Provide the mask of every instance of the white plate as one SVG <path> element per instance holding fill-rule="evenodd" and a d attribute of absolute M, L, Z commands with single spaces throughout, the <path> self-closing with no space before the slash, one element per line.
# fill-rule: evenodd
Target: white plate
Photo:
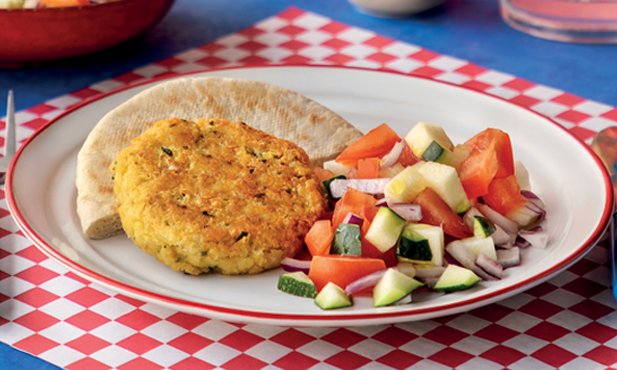
<path fill-rule="evenodd" d="M 258 275 L 232 277 L 217 275 L 190 277 L 170 270 L 131 244 L 124 235 L 101 241 L 88 240 L 81 232 L 75 209 L 76 192 L 74 186 L 76 154 L 91 129 L 104 114 L 133 95 L 157 82 L 122 89 L 82 105 L 56 119 L 34 135 L 21 149 L 14 161 L 8 177 L 7 197 L 10 210 L 25 234 L 44 252 L 79 275 L 127 295 L 180 310 L 223 320 L 298 326 L 339 326 L 380 324 L 424 319 L 465 311 L 503 299 L 536 285 L 572 264 L 594 245 L 608 225 L 613 203 L 610 182 L 599 161 L 588 148 L 555 123 L 539 115 L 494 97 L 432 80 L 385 72 L 328 67 L 277 66 L 218 70 L 198 74 L 261 80 L 298 91 L 333 109 L 362 130 L 367 130 L 385 121 L 403 136 L 416 121 L 423 120 L 443 125 L 454 142 L 460 142 L 489 126 L 501 128 L 510 134 L 516 158 L 525 163 L 531 175 L 532 187 L 546 203 L 548 212 L 547 226 L 551 241 L 546 249 L 527 249 L 521 266 L 507 270 L 505 278 L 496 282 L 483 282 L 473 289 L 455 293 L 420 297 L 412 304 L 373 309 L 369 298 L 358 298 L 352 308 L 322 312 L 310 299 L 293 297 L 277 291 L 276 284 L 280 269 Z"/>

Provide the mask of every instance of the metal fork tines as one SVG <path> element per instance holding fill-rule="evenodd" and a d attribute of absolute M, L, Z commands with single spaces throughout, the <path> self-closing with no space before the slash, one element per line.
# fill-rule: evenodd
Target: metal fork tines
<path fill-rule="evenodd" d="M 14 112 L 14 100 L 13 91 L 9 89 L 7 103 L 6 128 L 5 130 L 4 155 L 0 160 L 0 185 L 3 185 L 5 181 L 7 171 L 10 163 L 15 153 L 16 149 L 15 119 Z"/>

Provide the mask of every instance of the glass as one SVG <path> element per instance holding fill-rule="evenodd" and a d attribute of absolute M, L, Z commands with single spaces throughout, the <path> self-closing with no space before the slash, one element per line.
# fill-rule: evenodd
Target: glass
<path fill-rule="evenodd" d="M 502 18 L 512 27 L 535 36 L 558 41 L 590 43 L 617 43 L 617 0 L 500 0 Z"/>

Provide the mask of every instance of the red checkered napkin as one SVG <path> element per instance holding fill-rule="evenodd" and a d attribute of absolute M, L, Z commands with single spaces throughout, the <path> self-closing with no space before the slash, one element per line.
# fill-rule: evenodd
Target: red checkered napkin
<path fill-rule="evenodd" d="M 617 364 L 617 307 L 611 295 L 606 247 L 596 247 L 580 262 L 548 282 L 504 301 L 462 314 L 413 323 L 353 328 L 285 328 L 270 326 L 232 324 L 177 312 L 122 296 L 76 276 L 46 257 L 21 234 L 6 209 L 4 193 L 0 194 L 0 340 L 67 369 L 188 369 L 222 367 L 227 369 L 272 368 L 397 368 L 441 369 L 454 367 L 472 369 L 548 369 L 558 367 L 573 369 L 605 368 Z M 607 126 L 617 124 L 617 109 L 467 62 L 333 21 L 327 18 L 295 8 L 291 8 L 243 31 L 67 95 L 49 101 L 17 114 L 19 139 L 25 139 L 36 129 L 74 104 L 120 86 L 160 76 L 213 67 L 259 63 L 296 63 L 340 65 L 387 69 L 424 76 L 465 86 L 499 96 L 555 119 L 583 140 L 589 140 L 594 133 Z"/>

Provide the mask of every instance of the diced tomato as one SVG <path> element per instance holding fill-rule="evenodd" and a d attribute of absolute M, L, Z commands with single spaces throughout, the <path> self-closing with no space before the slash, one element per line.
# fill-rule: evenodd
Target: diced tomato
<path fill-rule="evenodd" d="M 427 188 L 419 193 L 413 202 L 421 206 L 422 213 L 422 218 L 421 222 L 437 226 L 442 226 L 445 233 L 449 235 L 460 239 L 468 237 L 472 235 L 471 230 L 466 226 L 461 217 L 457 214 L 430 188 Z"/>
<path fill-rule="evenodd" d="M 379 177 L 380 168 L 381 162 L 381 158 L 372 157 L 371 158 L 359 159 L 357 163 L 357 167 L 356 178 L 361 179 L 374 179 Z"/>
<path fill-rule="evenodd" d="M 483 196 L 484 201 L 492 208 L 503 215 L 505 215 L 514 210 L 526 205 L 527 200 L 520 192 L 520 187 L 514 175 L 503 178 L 495 178 L 490 184 L 488 193 Z"/>
<path fill-rule="evenodd" d="M 495 151 L 490 148 L 483 149 L 474 149 L 471 153 L 461 164 L 459 176 L 463 187 L 468 198 L 473 199 L 488 193 L 488 187 L 498 170 L 498 165 Z"/>
<path fill-rule="evenodd" d="M 492 128 L 487 128 L 467 141 L 464 145 L 471 148 L 472 150 L 468 158 L 461 163 L 460 174 L 461 181 L 467 195 L 470 199 L 482 196 L 488 192 L 488 187 L 493 178 L 503 178 L 514 174 L 514 163 L 511 142 L 508 134 L 500 130 Z"/>
<path fill-rule="evenodd" d="M 318 291 L 322 289 L 328 282 L 332 282 L 344 289 L 350 283 L 362 277 L 379 270 L 387 268 L 382 259 L 360 257 L 346 256 L 330 255 L 328 256 L 316 256 L 312 259 L 308 275 L 315 285 Z"/>
<path fill-rule="evenodd" d="M 354 165 L 356 164 L 359 159 L 374 157 L 378 157 L 380 158 L 389 152 L 394 145 L 402 139 L 385 123 L 371 130 L 363 136 L 351 144 L 345 149 L 339 155 L 336 159 L 337 162 Z"/>
<path fill-rule="evenodd" d="M 514 162 L 512 146 L 509 135 L 501 130 L 493 128 L 487 128 L 467 141 L 464 145 L 474 148 L 490 148 L 495 151 L 498 169 L 494 177 L 501 178 L 506 177 L 514 174 Z"/>
<path fill-rule="evenodd" d="M 315 174 L 317 179 L 320 183 L 336 176 L 333 172 L 319 167 L 315 167 L 313 170 Z"/>
<path fill-rule="evenodd" d="M 376 200 L 373 196 L 361 192 L 355 189 L 349 189 L 335 205 L 335 206 L 332 218 L 332 229 L 335 230 L 339 224 L 343 221 L 347 214 L 351 212 L 364 219 L 372 221 L 376 213 L 377 213 Z"/>
<path fill-rule="evenodd" d="M 306 235 L 304 240 L 310 253 L 312 256 L 321 255 L 328 255 L 335 234 L 332 228 L 330 220 L 319 220 L 314 223 L 309 231 Z"/>
<path fill-rule="evenodd" d="M 397 161 L 397 162 L 405 167 L 407 167 L 419 162 L 419 158 L 415 156 L 409 145 L 405 145 L 403 150 Z"/>
<path fill-rule="evenodd" d="M 396 254 L 396 248 L 391 248 L 384 253 L 379 250 L 371 243 L 365 238 L 366 233 L 370 226 L 371 222 L 365 219 L 362 226 L 361 231 L 362 255 L 364 257 L 373 258 L 377 258 L 382 259 L 387 267 L 391 267 L 396 266 L 398 262 Z"/>

